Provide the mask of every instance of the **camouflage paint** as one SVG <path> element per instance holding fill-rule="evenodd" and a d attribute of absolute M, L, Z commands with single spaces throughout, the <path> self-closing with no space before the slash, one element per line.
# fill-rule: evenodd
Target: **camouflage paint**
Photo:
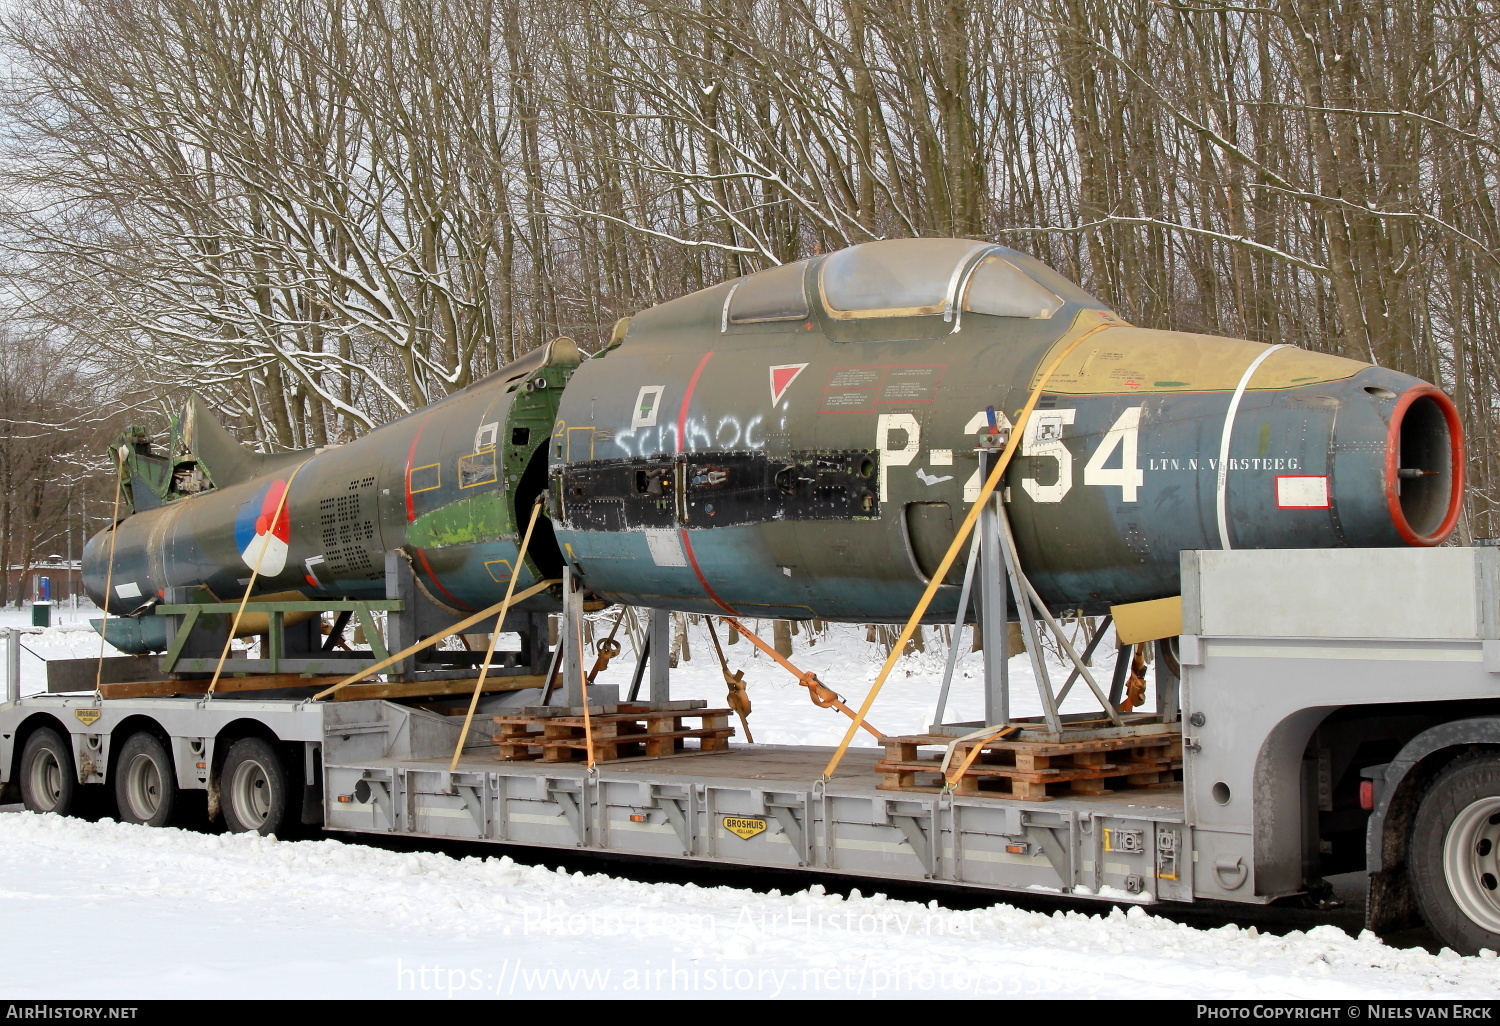
<path fill-rule="evenodd" d="M 559 573 L 565 558 L 602 599 L 707 613 L 880 622 L 905 620 L 978 488 L 978 443 L 990 416 L 1015 417 L 1052 351 L 1092 332 L 1049 379 L 1003 488 L 1024 565 L 1050 605 L 1090 610 L 1178 593 L 1178 552 L 1188 548 L 1438 544 L 1451 532 L 1462 489 L 1462 433 L 1447 397 L 1420 380 L 1346 359 L 1238 340 L 1134 328 L 1041 263 L 1004 248 L 951 239 L 879 242 L 724 283 L 642 312 L 617 328 L 613 345 L 588 361 L 565 339 L 345 447 L 260 457 L 242 450 L 198 408 L 174 428 L 171 462 L 152 454 L 137 435 L 125 473 L 136 511 L 118 526 L 111 612 L 135 612 L 171 588 L 199 588 L 222 599 L 242 593 L 256 544 L 276 568 L 256 590 L 353 599 L 382 595 L 385 552 L 404 551 L 429 597 L 457 612 L 493 604 L 514 572 L 520 587 Z M 551 499 L 525 566 L 516 568 L 518 521 L 544 489 Z M 85 578 L 93 596 L 103 598 L 108 531 L 85 550 Z M 982 265 L 1015 284 L 962 308 Z M 836 289 L 891 299 L 895 313 L 836 306 Z M 284 523 L 271 523 L 267 502 L 298 467 Z M 947 309 L 907 287 L 922 279 L 947 284 Z M 928 618 L 952 619 L 958 588 L 943 588 Z M 557 608 L 542 595 L 529 608 Z"/>
<path fill-rule="evenodd" d="M 242 594 L 257 555 L 263 563 L 255 590 L 260 595 L 294 592 L 308 598 L 383 598 L 385 552 L 397 548 L 410 557 L 420 585 L 433 600 L 458 612 L 490 606 L 516 569 L 519 539 L 517 507 L 545 489 L 545 448 L 563 386 L 580 358 L 573 343 L 560 340 L 464 390 L 347 445 L 257 459 L 242 451 L 232 474 L 203 460 L 214 487 L 194 495 L 175 495 L 158 487 L 117 527 L 110 612 L 125 615 L 164 597 L 168 588 L 194 589 L 200 597 L 235 598 Z M 198 403 L 186 419 L 194 429 L 175 433 L 172 450 L 189 449 L 196 455 L 178 459 L 199 463 L 198 451 L 223 452 L 227 434 Z M 96 601 L 103 600 L 110 531 L 91 539 L 84 553 L 85 582 Z M 520 569 L 519 589 L 558 573 L 562 564 L 549 538 Z M 149 484 L 142 467 L 162 482 L 161 458 L 133 450 L 124 472 L 139 495 Z M 275 532 L 284 546 L 259 555 L 279 493 L 291 479 L 290 493 Z M 531 601 L 531 609 L 556 608 L 544 594 Z"/>
<path fill-rule="evenodd" d="M 1004 490 L 1024 564 L 1050 605 L 1101 611 L 1110 604 L 1177 594 L 1180 550 L 1221 547 L 1216 506 L 1220 443 L 1231 398 L 1248 366 L 1269 348 L 1256 342 L 1134 328 L 1037 261 L 996 246 L 996 252 L 1063 300 L 1048 319 L 964 313 L 950 321 L 934 314 L 844 321 L 830 317 L 819 290 L 820 257 L 802 269 L 807 316 L 759 324 L 733 324 L 726 308 L 737 282 L 716 286 L 636 315 L 621 347 L 580 367 L 563 401 L 551 454 L 558 537 L 592 589 L 614 600 L 700 611 L 859 621 L 903 621 L 977 489 L 977 444 L 987 406 L 1015 417 L 1051 351 L 1102 325 L 1049 380 Z M 1225 495 L 1231 545 L 1242 547 L 1435 544 L 1449 533 L 1461 486 L 1461 432 L 1456 424 L 1435 466 L 1452 497 L 1439 524 L 1422 536 L 1403 536 L 1390 507 L 1393 414 L 1402 397 L 1432 393 L 1445 412 L 1452 405 L 1418 379 L 1337 357 L 1284 347 L 1268 355 L 1248 384 L 1233 422 Z M 715 492 L 694 484 L 693 468 L 733 464 L 748 452 L 783 463 L 806 462 L 809 446 L 828 454 L 871 450 L 879 462 L 878 514 L 826 519 L 772 513 L 756 524 L 719 524 L 694 514 Z M 685 468 L 675 519 L 603 524 L 597 511 L 630 498 L 598 488 L 632 470 L 666 471 Z M 1326 486 L 1327 508 L 1278 506 L 1278 495 Z M 952 619 L 957 587 L 941 590 L 928 619 Z M 644 425 L 635 402 L 650 388 L 661 413 Z M 813 490 L 821 480 L 814 471 L 801 476 Z"/>

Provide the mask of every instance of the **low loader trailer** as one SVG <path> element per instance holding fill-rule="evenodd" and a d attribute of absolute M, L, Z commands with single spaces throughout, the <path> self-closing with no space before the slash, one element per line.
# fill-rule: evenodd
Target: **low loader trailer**
<path fill-rule="evenodd" d="M 284 689 L 104 698 L 107 689 L 21 697 L 14 659 L 0 718 L 0 775 L 33 812 L 77 813 L 91 794 L 113 794 L 123 820 L 162 826 L 194 791 L 231 830 L 276 832 L 299 822 L 337 831 L 566 849 L 1012 892 L 1041 891 L 1118 903 L 1321 901 L 1334 874 L 1369 873 L 1368 926 L 1385 932 L 1422 922 L 1460 953 L 1500 949 L 1500 548 L 1184 551 L 1180 627 L 1155 643 L 1155 710 L 1118 719 L 1062 716 L 1059 723 L 1010 719 L 1000 695 L 983 724 L 927 724 L 923 733 L 883 740 L 883 751 L 853 747 L 827 775 L 832 749 L 729 741 L 728 712 L 671 700 L 663 616 L 656 617 L 635 680 L 650 679 L 648 700 L 577 686 L 588 709 L 545 705 L 553 671 L 581 673 L 565 621 L 556 650 L 535 639 L 506 663 L 532 688 L 485 693 L 467 735 L 468 694 L 448 685 L 386 685 L 385 697 L 319 698 L 293 677 Z M 980 615 L 989 653 L 1009 617 Z"/>

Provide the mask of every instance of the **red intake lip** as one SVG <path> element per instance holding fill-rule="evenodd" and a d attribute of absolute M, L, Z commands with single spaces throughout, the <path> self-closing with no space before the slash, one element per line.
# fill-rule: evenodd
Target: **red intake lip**
<path fill-rule="evenodd" d="M 1410 546 L 1437 546 L 1452 534 L 1461 511 L 1465 480 L 1465 454 L 1463 429 L 1455 404 L 1442 390 L 1428 384 L 1407 389 L 1397 400 L 1389 422 L 1384 477 L 1385 492 L 1392 522 L 1400 538 Z M 1421 476 L 1411 479 L 1413 489 L 1428 475 L 1447 485 L 1446 503 L 1441 495 L 1403 495 L 1403 480 L 1398 471 L 1421 471 Z M 1437 438 L 1435 414 L 1440 416 L 1445 438 Z M 1437 518 L 1437 508 L 1442 507 L 1441 520 Z M 1437 442 L 1446 441 L 1438 452 Z"/>

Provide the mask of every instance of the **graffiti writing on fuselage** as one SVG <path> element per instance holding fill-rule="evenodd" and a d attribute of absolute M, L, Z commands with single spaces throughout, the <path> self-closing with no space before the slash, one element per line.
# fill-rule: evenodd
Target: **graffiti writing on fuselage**
<path fill-rule="evenodd" d="M 684 423 L 680 450 L 678 444 L 678 424 L 671 423 L 635 430 L 623 430 L 614 435 L 614 443 L 626 458 L 647 458 L 676 452 L 715 451 L 735 449 L 761 450 L 766 443 L 762 414 L 757 414 L 745 420 L 734 414 L 727 414 L 715 419 L 704 417 L 688 417 Z"/>

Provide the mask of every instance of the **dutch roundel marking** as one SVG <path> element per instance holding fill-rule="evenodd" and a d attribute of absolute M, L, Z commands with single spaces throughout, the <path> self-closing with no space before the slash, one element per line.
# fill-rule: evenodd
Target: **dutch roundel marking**
<path fill-rule="evenodd" d="M 277 479 L 257 490 L 253 496 L 241 506 L 235 520 L 235 539 L 244 564 L 264 577 L 276 577 L 285 567 L 291 535 L 289 508 L 281 501 L 287 486 L 285 481 Z"/>
<path fill-rule="evenodd" d="M 1328 477 L 1317 475 L 1277 475 L 1275 479 L 1277 507 L 1285 509 L 1325 509 L 1330 508 Z"/>
<path fill-rule="evenodd" d="M 790 386 L 808 365 L 807 363 L 787 365 L 774 365 L 769 368 L 769 376 L 772 406 L 777 404 Z"/>

